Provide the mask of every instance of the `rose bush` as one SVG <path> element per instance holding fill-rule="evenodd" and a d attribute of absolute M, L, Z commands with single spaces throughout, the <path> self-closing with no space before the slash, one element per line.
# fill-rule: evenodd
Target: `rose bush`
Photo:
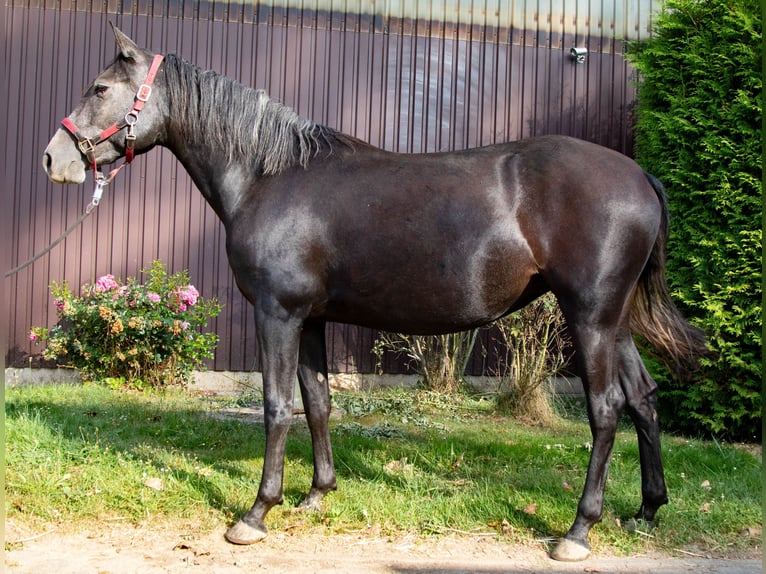
<path fill-rule="evenodd" d="M 35 343 L 47 343 L 43 353 L 44 358 L 61 362 L 77 369 L 85 379 L 134 388 L 155 387 L 188 383 L 192 370 L 202 368 L 205 360 L 213 357 L 218 338 L 216 334 L 203 332 L 209 318 L 217 316 L 221 307 L 216 299 L 204 299 L 190 282 L 187 270 L 168 276 L 163 264 L 155 260 L 150 269 L 141 271 L 147 276 L 144 285 L 130 277 L 124 284 L 110 273 L 101 277 L 93 284 L 82 287 L 82 296 L 75 296 L 66 283 L 53 282 L 50 287 L 59 320 L 58 324 L 50 328 L 33 327 L 28 338 Z"/>

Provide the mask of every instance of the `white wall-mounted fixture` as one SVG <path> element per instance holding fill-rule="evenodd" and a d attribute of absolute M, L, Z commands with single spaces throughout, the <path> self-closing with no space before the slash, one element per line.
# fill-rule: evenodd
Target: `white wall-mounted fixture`
<path fill-rule="evenodd" d="M 581 64 L 585 62 L 585 59 L 588 52 L 587 48 L 583 47 L 571 47 L 569 54 L 570 58 L 575 59 L 576 63 Z"/>

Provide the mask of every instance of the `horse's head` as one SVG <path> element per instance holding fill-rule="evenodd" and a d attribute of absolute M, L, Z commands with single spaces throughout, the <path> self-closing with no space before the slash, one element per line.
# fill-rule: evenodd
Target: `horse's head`
<path fill-rule="evenodd" d="M 160 62 L 149 52 L 137 46 L 129 37 L 113 26 L 119 53 L 115 59 L 92 83 L 72 113 L 62 122 L 63 128 L 58 130 L 49 143 L 44 153 L 43 167 L 51 180 L 57 183 L 84 183 L 87 169 L 111 163 L 124 156 L 129 162 L 134 154 L 146 151 L 157 144 L 162 134 L 164 113 L 162 99 L 156 95 L 150 97 L 152 81 Z"/>

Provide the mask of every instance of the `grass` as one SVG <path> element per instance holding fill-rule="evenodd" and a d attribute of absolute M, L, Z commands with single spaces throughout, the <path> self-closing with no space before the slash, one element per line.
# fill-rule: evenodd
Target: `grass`
<path fill-rule="evenodd" d="M 378 535 L 490 532 L 516 543 L 563 536 L 574 517 L 590 453 L 590 431 L 577 408 L 548 429 L 526 427 L 495 414 L 491 400 L 449 399 L 432 394 L 395 391 L 377 394 L 339 394 L 334 399 L 348 414 L 333 423 L 332 431 L 339 490 L 327 497 L 320 513 L 292 512 L 310 486 L 312 470 L 310 438 L 305 424 L 294 424 L 288 440 L 285 481 L 285 503 L 268 514 L 269 528 L 325 533 L 362 532 Z M 45 386 L 6 389 L 6 518 L 29 527 L 89 528 L 104 522 L 163 523 L 177 529 L 205 531 L 224 527 L 249 509 L 257 493 L 264 446 L 263 425 L 211 417 L 209 412 L 233 405 L 231 400 L 197 397 L 173 389 L 160 394 L 125 393 L 95 386 L 69 387 Z M 633 515 L 640 504 L 640 473 L 635 435 L 626 425 L 617 435 L 606 495 L 603 521 L 593 529 L 590 540 L 596 552 L 625 554 L 656 550 L 680 549 L 693 553 L 727 556 L 746 553 L 760 545 L 762 485 L 760 449 L 666 436 L 663 445 L 671 504 L 659 511 L 657 528 L 649 535 L 629 533 L 618 524 Z"/>

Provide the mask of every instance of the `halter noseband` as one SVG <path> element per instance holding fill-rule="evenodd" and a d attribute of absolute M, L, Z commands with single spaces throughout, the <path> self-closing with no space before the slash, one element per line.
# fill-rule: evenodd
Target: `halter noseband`
<path fill-rule="evenodd" d="M 95 175 L 97 187 L 93 202 L 96 206 L 100 198 L 100 192 L 124 166 L 132 162 L 135 154 L 134 147 L 136 137 L 134 128 L 140 113 L 151 94 L 153 82 L 163 59 L 163 55 L 155 55 L 145 80 L 136 93 L 134 103 L 123 119 L 111 125 L 94 138 L 84 137 L 76 125 L 68 118 L 64 118 L 61 122 L 62 126 L 76 139 L 78 148 L 86 158 Z M 110 172 L 109 176 L 104 176 L 98 169 L 95 154 L 95 149 L 97 145 L 107 140 L 115 134 L 126 128 L 125 162 Z"/>

